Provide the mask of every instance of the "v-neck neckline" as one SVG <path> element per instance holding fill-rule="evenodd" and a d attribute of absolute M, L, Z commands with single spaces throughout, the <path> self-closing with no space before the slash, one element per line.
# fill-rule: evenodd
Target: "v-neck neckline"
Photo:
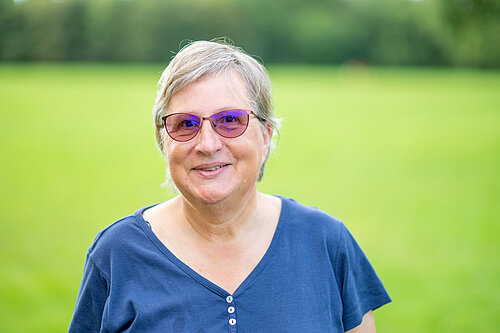
<path fill-rule="evenodd" d="M 148 222 L 143 218 L 143 212 L 148 209 L 157 205 L 157 204 L 147 206 L 137 210 L 134 214 L 136 220 L 142 229 L 155 246 L 173 263 L 186 274 L 200 284 L 224 298 L 230 295 L 236 297 L 243 292 L 260 273 L 265 267 L 273 256 L 279 242 L 281 232 L 288 210 L 288 202 L 283 196 L 277 196 L 281 201 L 281 209 L 279 219 L 270 244 L 265 253 L 258 263 L 254 268 L 246 277 L 236 289 L 234 293 L 230 293 L 223 288 L 201 275 L 174 255 L 156 235 L 152 230 Z"/>

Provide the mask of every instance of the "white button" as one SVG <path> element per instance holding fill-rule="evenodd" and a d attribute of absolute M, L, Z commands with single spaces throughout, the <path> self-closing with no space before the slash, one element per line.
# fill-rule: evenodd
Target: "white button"
<path fill-rule="evenodd" d="M 233 300 L 233 298 L 230 294 L 226 299 L 227 303 L 231 303 Z"/>
<path fill-rule="evenodd" d="M 230 313 L 230 314 L 234 313 L 235 309 L 233 306 L 230 306 L 228 309 L 228 313 Z"/>
<path fill-rule="evenodd" d="M 230 319 L 229 320 L 229 324 L 234 326 L 236 323 L 236 319 L 232 318 Z"/>

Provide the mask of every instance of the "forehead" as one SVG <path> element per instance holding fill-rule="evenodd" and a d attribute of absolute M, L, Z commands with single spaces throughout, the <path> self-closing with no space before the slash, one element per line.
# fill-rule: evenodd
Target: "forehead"
<path fill-rule="evenodd" d="M 240 74 L 234 71 L 229 72 L 212 74 L 203 77 L 188 85 L 177 92 L 173 95 L 168 104 L 167 113 L 182 112 L 201 113 L 199 114 L 212 113 L 223 109 L 234 108 L 251 109 L 251 102 L 248 90 L 244 80 Z"/>

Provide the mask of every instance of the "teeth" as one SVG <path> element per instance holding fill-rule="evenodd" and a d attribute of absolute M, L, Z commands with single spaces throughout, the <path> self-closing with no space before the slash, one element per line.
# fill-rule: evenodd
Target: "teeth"
<path fill-rule="evenodd" d="M 213 171 L 218 169 L 222 167 L 222 165 L 218 165 L 220 166 L 211 167 L 213 168 L 202 169 L 202 170 L 207 171 Z"/>

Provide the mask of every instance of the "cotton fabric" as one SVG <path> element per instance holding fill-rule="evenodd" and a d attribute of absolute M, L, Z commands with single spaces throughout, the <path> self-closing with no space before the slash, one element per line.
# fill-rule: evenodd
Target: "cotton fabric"
<path fill-rule="evenodd" d="M 135 213 L 116 222 L 99 233 L 88 251 L 82 280 L 69 332 L 188 332 L 192 333 L 213 332 L 288 332 L 344 332 L 359 325 L 364 314 L 392 301 L 367 258 L 343 223 L 318 209 L 304 206 L 291 199 L 281 197 L 282 209 L 275 233 L 267 252 L 255 268 L 232 295 L 201 276 L 173 255 L 155 235 L 141 213 L 150 206 L 139 209 Z"/>

